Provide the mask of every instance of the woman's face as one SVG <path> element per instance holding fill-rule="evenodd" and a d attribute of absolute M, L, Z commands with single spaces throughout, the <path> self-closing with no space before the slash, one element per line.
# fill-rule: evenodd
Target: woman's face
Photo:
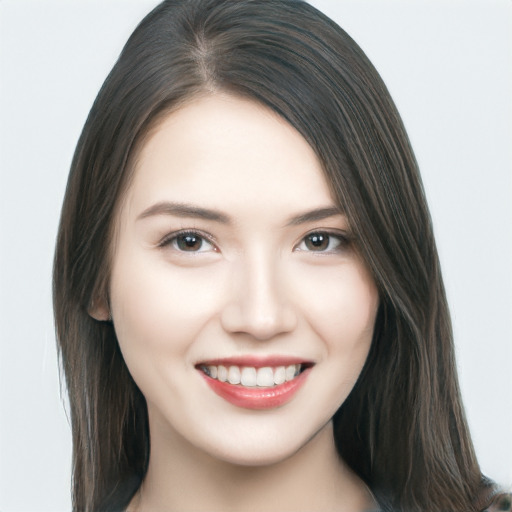
<path fill-rule="evenodd" d="M 369 352 L 378 302 L 376 287 L 352 244 L 350 227 L 344 214 L 336 208 L 319 162 L 311 148 L 297 131 L 265 107 L 248 100 L 220 94 L 197 98 L 167 117 L 150 136 L 140 152 L 134 176 L 118 217 L 119 235 L 115 246 L 110 291 L 112 313 L 120 347 L 130 372 L 147 400 L 152 448 L 168 441 L 194 447 L 216 458 L 239 464 L 256 465 L 278 462 L 299 450 L 328 423 L 353 387 Z"/>

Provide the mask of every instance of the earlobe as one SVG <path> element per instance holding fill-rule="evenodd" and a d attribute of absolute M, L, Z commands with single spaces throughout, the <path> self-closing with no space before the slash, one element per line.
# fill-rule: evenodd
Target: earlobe
<path fill-rule="evenodd" d="M 112 319 L 109 305 L 106 299 L 101 299 L 97 300 L 94 300 L 88 310 L 88 314 L 94 319 L 98 321 L 111 321 Z"/>

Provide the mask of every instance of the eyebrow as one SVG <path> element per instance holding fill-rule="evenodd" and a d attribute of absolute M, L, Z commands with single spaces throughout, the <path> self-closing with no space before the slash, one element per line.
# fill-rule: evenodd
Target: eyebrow
<path fill-rule="evenodd" d="M 287 222 L 286 226 L 296 225 L 300 225 L 305 223 L 323 220 L 327 218 L 335 216 L 342 215 L 343 213 L 338 207 L 332 206 L 327 207 L 317 208 L 294 216 Z"/>
<path fill-rule="evenodd" d="M 155 204 L 146 209 L 138 216 L 137 220 L 157 215 L 170 215 L 187 218 L 196 218 L 218 222 L 224 224 L 231 224 L 231 219 L 225 214 L 216 210 L 200 207 L 185 203 L 163 201 Z"/>
<path fill-rule="evenodd" d="M 232 219 L 226 214 L 214 209 L 209 209 L 186 203 L 162 201 L 151 206 L 142 212 L 137 218 L 137 220 L 159 215 L 171 215 L 186 218 L 197 218 L 216 222 L 227 225 L 232 224 Z M 333 206 L 329 206 L 315 209 L 300 213 L 290 218 L 285 225 L 288 226 L 294 226 L 316 221 L 344 214 L 340 208 Z"/>

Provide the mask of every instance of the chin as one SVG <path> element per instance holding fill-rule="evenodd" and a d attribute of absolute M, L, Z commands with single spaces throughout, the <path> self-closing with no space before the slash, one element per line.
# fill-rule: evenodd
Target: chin
<path fill-rule="evenodd" d="M 281 446 L 263 446 L 259 444 L 247 448 L 238 446 L 235 447 L 231 450 L 226 450 L 221 452 L 217 451 L 212 455 L 217 459 L 233 465 L 249 467 L 261 467 L 274 465 L 284 461 L 299 451 L 302 446 L 285 447 Z"/>
<path fill-rule="evenodd" d="M 299 432 L 295 428 L 295 435 L 281 429 L 273 432 L 261 432 L 255 436 L 229 436 L 229 439 L 217 440 L 216 445 L 210 444 L 205 450 L 214 458 L 234 465 L 250 467 L 259 467 L 268 466 L 280 463 L 288 459 L 307 447 L 310 442 L 327 426 L 322 424 L 318 429 L 311 432 Z"/>

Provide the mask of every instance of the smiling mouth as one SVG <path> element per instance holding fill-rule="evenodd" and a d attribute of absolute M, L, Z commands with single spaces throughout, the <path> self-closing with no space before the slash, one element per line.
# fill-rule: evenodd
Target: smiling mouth
<path fill-rule="evenodd" d="M 259 410 L 280 407 L 291 401 L 306 380 L 315 363 L 291 361 L 276 360 L 275 365 L 271 365 L 271 361 L 260 361 L 253 366 L 248 365 L 249 361 L 241 361 L 238 365 L 236 360 L 226 361 L 214 361 L 197 364 L 196 368 L 205 380 L 209 387 L 219 396 L 231 404 L 242 408 Z"/>
<path fill-rule="evenodd" d="M 197 367 L 200 370 L 209 377 L 218 381 L 249 388 L 272 388 L 293 380 L 308 368 L 313 365 L 309 363 L 297 363 L 299 364 L 282 365 L 273 367 L 269 366 L 260 367 L 232 365 L 208 365 L 202 364 Z"/>

